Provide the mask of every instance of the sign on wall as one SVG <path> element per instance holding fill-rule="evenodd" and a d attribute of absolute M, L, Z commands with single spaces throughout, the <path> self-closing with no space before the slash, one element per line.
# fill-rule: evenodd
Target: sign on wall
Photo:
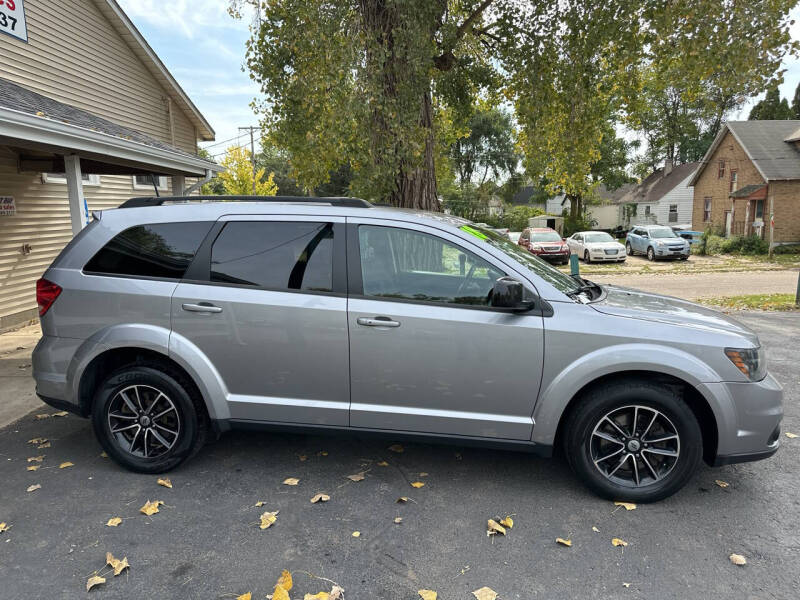
<path fill-rule="evenodd" d="M 4 196 L 0 196 L 0 216 L 12 216 L 16 215 L 16 208 L 15 201 L 14 197 Z"/>
<path fill-rule="evenodd" d="M 28 41 L 26 24 L 24 11 L 23 0 L 0 0 L 0 32 L 5 33 L 11 36 L 26 42 Z"/>

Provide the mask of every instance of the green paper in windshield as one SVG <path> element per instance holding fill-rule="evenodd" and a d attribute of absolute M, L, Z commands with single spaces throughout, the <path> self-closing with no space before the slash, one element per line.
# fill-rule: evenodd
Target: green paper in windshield
<path fill-rule="evenodd" d="M 482 240 L 486 240 L 489 238 L 485 234 L 467 225 L 463 225 L 459 229 Z"/>

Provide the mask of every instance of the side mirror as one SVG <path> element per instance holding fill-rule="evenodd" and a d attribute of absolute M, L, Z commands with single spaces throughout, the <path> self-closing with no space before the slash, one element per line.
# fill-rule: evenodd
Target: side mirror
<path fill-rule="evenodd" d="M 524 312 L 532 309 L 535 302 L 523 300 L 524 290 L 524 286 L 518 281 L 509 277 L 501 277 L 495 281 L 493 288 L 491 304 L 492 307 L 506 309 L 512 312 Z"/>

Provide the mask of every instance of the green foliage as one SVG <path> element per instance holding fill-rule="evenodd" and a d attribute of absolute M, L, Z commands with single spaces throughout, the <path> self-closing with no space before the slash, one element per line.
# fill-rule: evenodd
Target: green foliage
<path fill-rule="evenodd" d="M 511 116 L 503 110 L 487 106 L 480 102 L 467 125 L 469 132 L 468 136 L 457 138 L 450 148 L 450 156 L 460 183 L 472 182 L 476 176 L 482 184 L 491 173 L 493 180 L 498 180 L 504 175 L 513 175 L 519 161 L 515 146 L 515 138 Z"/>
<path fill-rule="evenodd" d="M 758 255 L 767 254 L 769 246 L 768 242 L 759 237 L 754 235 L 746 236 L 734 236 L 727 238 L 716 235 L 705 236 L 705 254 L 711 255 L 726 254 L 753 255 Z M 701 246 L 704 240 L 701 237 Z"/>
<path fill-rule="evenodd" d="M 800 119 L 800 83 L 799 83 L 795 90 L 791 108 L 792 114 L 791 119 Z"/>
<path fill-rule="evenodd" d="M 582 231 L 591 230 L 597 226 L 597 221 L 584 213 L 576 215 L 566 214 L 564 216 L 564 224 L 563 233 L 564 237 L 568 237 L 577 232 Z"/>
<path fill-rule="evenodd" d="M 757 103 L 751 110 L 748 120 L 786 120 L 795 118 L 793 111 L 790 107 L 786 98 L 781 98 L 777 85 L 773 85 L 767 92 L 765 98 Z"/>
<path fill-rule="evenodd" d="M 495 195 L 496 187 L 492 182 L 479 185 L 469 182 L 462 185 L 453 185 L 443 190 L 443 208 L 452 215 L 459 216 L 477 222 L 489 222 L 489 200 Z"/>
<path fill-rule="evenodd" d="M 507 205 L 503 214 L 499 219 L 496 227 L 507 228 L 512 231 L 521 231 L 527 227 L 530 218 L 544 214 L 544 211 L 536 207 L 524 205 Z"/>
<path fill-rule="evenodd" d="M 774 254 L 787 255 L 800 255 L 800 244 L 786 244 L 784 245 L 775 246 L 773 250 Z"/>

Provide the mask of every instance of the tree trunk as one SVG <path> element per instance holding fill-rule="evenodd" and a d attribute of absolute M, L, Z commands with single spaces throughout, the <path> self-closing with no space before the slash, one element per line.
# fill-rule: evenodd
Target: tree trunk
<path fill-rule="evenodd" d="M 435 172 L 434 149 L 433 113 L 430 91 L 425 91 L 422 100 L 420 123 L 426 130 L 425 152 L 421 165 L 415 167 L 411 165 L 402 165 L 396 179 L 397 184 L 394 192 L 389 196 L 389 202 L 394 206 L 417 209 L 436 211 L 440 211 L 440 204 L 438 199 Z"/>

